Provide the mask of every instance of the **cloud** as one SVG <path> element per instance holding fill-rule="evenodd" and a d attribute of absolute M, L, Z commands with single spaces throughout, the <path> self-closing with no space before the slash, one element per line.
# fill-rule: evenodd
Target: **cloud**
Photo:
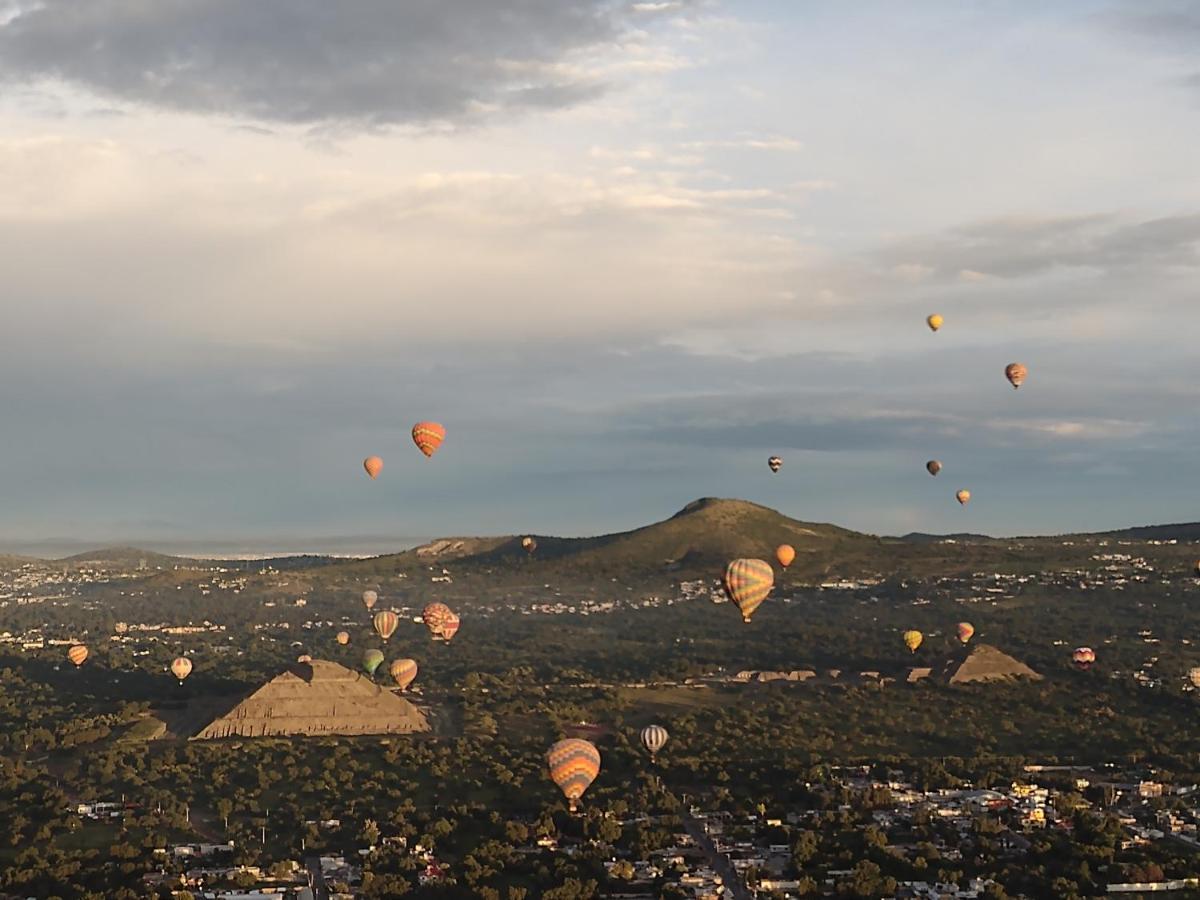
<path fill-rule="evenodd" d="M 633 70 L 668 71 L 685 61 L 653 51 L 632 29 L 632 18 L 680 10 L 682 3 L 614 7 L 608 0 L 423 0 L 401 3 L 349 0 L 333 6 L 320 0 L 162 0 L 150 4 L 117 0 L 42 0 L 0 13 L 0 79 L 11 85 L 32 81 L 63 82 L 112 99 L 170 109 L 284 123 L 319 124 L 342 123 L 375 126 L 473 121 L 489 113 L 568 107 L 592 99 L 607 89 L 603 73 L 577 63 L 600 52 L 626 61 Z"/>

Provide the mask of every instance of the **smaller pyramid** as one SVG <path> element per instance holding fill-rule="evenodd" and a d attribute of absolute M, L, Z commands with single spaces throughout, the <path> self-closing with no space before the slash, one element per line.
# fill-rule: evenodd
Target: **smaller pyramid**
<path fill-rule="evenodd" d="M 191 739 L 200 740 L 234 737 L 254 737 L 300 735 L 358 735 L 426 732 L 431 729 L 423 713 L 406 700 L 361 674 L 332 661 L 314 660 L 310 663 L 294 665 L 253 692 L 230 711 L 211 722 Z"/>
<path fill-rule="evenodd" d="M 944 670 L 949 684 L 981 683 L 993 682 L 1019 678 L 1027 678 L 1033 680 L 1041 680 L 1042 676 L 1023 663 L 993 646 L 986 644 L 974 645 L 963 660 L 953 659 Z"/>

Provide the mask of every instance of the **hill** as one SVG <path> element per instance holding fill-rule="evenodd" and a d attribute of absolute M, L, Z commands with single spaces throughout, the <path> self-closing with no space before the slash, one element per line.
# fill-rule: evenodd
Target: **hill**
<path fill-rule="evenodd" d="M 968 542 L 989 542 L 997 539 L 987 535 L 971 533 L 935 534 L 919 532 L 911 532 L 900 537 L 899 540 L 911 543 L 936 543 L 945 541 Z"/>

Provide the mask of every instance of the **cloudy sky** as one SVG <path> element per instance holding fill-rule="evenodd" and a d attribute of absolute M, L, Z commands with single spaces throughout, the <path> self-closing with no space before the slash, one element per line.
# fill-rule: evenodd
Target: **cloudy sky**
<path fill-rule="evenodd" d="M 440 533 L 603 533 L 663 518 L 697 496 L 741 496 L 798 516 L 883 533 L 968 530 L 1001 534 L 1054 532 L 1200 519 L 1200 481 L 1196 477 L 1200 312 L 1200 8 L 1187 0 L 1076 0 L 1057 3 L 858 0 L 411 0 L 184 0 L 0 0 L 0 549 L 53 542 L 381 548 Z M 428 417 L 445 423 L 450 437 L 431 462 L 410 444 L 410 425 Z M 1030 366 L 1027 386 L 1014 393 L 1002 376 L 1013 359 Z M 384 457 L 384 475 L 370 483 L 360 466 L 368 453 Z M 947 318 L 936 337 L 922 323 L 934 310 Z M 933 456 L 946 466 L 936 481 L 922 467 Z M 953 501 L 960 486 L 975 494 L 966 511 Z M 786 460 L 775 477 L 765 467 L 771 452 Z"/>

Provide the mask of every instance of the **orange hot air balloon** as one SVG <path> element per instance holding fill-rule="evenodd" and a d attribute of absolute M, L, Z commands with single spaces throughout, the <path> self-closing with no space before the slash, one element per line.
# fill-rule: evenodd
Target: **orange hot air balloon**
<path fill-rule="evenodd" d="M 1093 649 L 1089 647 L 1081 647 L 1074 650 L 1073 655 L 1073 661 L 1075 665 L 1082 669 L 1088 669 L 1096 661 L 1096 655 Z"/>
<path fill-rule="evenodd" d="M 767 562 L 757 559 L 738 559 L 729 563 L 726 570 L 724 581 L 726 592 L 742 613 L 744 622 L 749 623 L 755 611 L 766 599 L 774 584 L 774 575 L 772 567 Z"/>
<path fill-rule="evenodd" d="M 89 653 L 88 648 L 81 644 L 73 646 L 67 651 L 67 659 L 77 667 L 81 666 L 88 657 Z"/>
<path fill-rule="evenodd" d="M 170 667 L 171 672 L 181 683 L 186 679 L 193 669 L 193 665 L 190 659 L 181 656 L 174 659 Z"/>
<path fill-rule="evenodd" d="M 936 477 L 942 469 L 943 467 L 941 462 L 937 460 L 931 460 L 926 463 L 926 468 L 930 475 Z"/>
<path fill-rule="evenodd" d="M 445 620 L 442 629 L 442 636 L 447 643 L 451 641 L 460 628 L 461 621 L 459 615 L 451 611 Z"/>
<path fill-rule="evenodd" d="M 787 568 L 795 560 L 796 552 L 792 546 L 787 544 L 782 544 L 776 550 L 776 557 L 778 561 L 783 568 Z"/>
<path fill-rule="evenodd" d="M 383 640 L 387 641 L 396 630 L 398 623 L 398 616 L 393 612 L 389 610 L 384 610 L 374 616 L 373 624 L 376 631 Z"/>
<path fill-rule="evenodd" d="M 375 479 L 381 473 L 383 466 L 383 462 L 381 458 L 377 456 L 370 456 L 364 460 L 363 464 L 364 468 L 371 479 Z"/>
<path fill-rule="evenodd" d="M 1014 388 L 1017 389 L 1025 382 L 1028 372 L 1026 366 L 1020 363 L 1010 363 L 1005 370 L 1005 375 Z"/>
<path fill-rule="evenodd" d="M 350 640 L 350 636 L 348 632 L 344 631 L 340 631 L 336 636 L 336 639 L 339 644 L 344 646 L 348 644 Z"/>
<path fill-rule="evenodd" d="M 920 631 L 914 630 L 910 630 L 903 633 L 903 639 L 910 652 L 915 653 L 923 641 L 923 635 Z"/>
<path fill-rule="evenodd" d="M 418 665 L 414 659 L 400 659 L 392 662 L 389 668 L 389 673 L 396 682 L 402 692 L 408 688 L 416 678 L 418 671 Z"/>
<path fill-rule="evenodd" d="M 944 321 L 943 317 L 939 314 L 933 314 L 928 316 L 926 320 L 928 326 L 932 331 L 936 332 L 941 328 Z"/>
<path fill-rule="evenodd" d="M 546 757 L 551 778 L 568 800 L 572 813 L 576 810 L 577 802 L 598 775 L 601 767 L 601 758 L 598 749 L 591 743 L 585 740 L 572 738 L 557 742 L 549 750 Z"/>
<path fill-rule="evenodd" d="M 446 432 L 443 426 L 435 422 L 419 422 L 412 428 L 412 437 L 415 444 L 426 457 L 432 457 L 445 439 Z"/>
<path fill-rule="evenodd" d="M 443 638 L 443 630 L 446 622 L 453 614 L 447 605 L 440 602 L 434 602 L 425 607 L 422 614 L 423 621 L 433 636 L 439 639 Z"/>
<path fill-rule="evenodd" d="M 968 504 L 971 498 L 971 492 L 968 490 L 961 490 L 956 493 L 956 498 L 959 503 L 964 506 Z"/>
<path fill-rule="evenodd" d="M 957 626 L 957 636 L 961 643 L 965 644 L 969 642 L 975 631 L 973 624 L 966 622 L 960 622 Z"/>

